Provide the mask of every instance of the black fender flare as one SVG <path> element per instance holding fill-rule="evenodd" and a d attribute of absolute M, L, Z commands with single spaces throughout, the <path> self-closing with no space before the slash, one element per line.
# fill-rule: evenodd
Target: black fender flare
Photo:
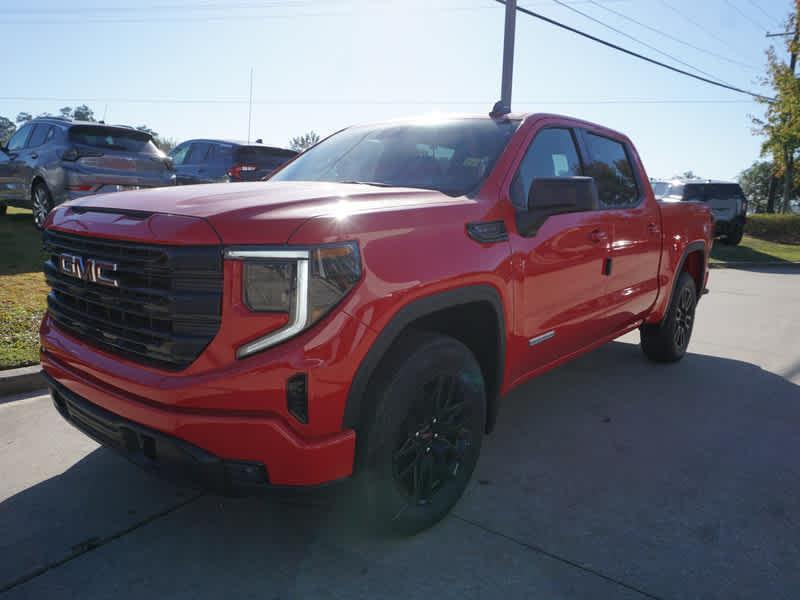
<path fill-rule="evenodd" d="M 667 307 L 671 305 L 680 275 L 683 271 L 687 259 L 690 254 L 697 251 L 702 251 L 704 259 L 701 264 L 700 281 L 702 286 L 705 279 L 705 273 L 707 268 L 705 258 L 706 254 L 706 243 L 702 241 L 696 241 L 688 244 L 684 249 L 680 260 L 675 270 L 668 300 Z M 697 299 L 699 300 L 702 295 L 702 289 L 697 289 Z"/>
<path fill-rule="evenodd" d="M 497 375 L 491 389 L 487 389 L 487 418 L 486 431 L 490 431 L 495 421 L 499 402 L 498 398 L 505 366 L 506 324 L 502 301 L 497 290 L 488 284 L 473 284 L 437 293 L 417 299 L 400 309 L 387 325 L 379 334 L 358 369 L 350 387 L 344 412 L 342 424 L 343 429 L 358 429 L 364 415 L 366 392 L 373 374 L 383 358 L 405 329 L 413 322 L 444 309 L 477 302 L 485 302 L 492 306 L 496 314 L 498 329 L 495 367 Z"/>

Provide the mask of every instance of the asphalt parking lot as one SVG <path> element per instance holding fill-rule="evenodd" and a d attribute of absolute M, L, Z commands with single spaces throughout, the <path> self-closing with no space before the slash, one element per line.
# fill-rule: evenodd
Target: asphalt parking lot
<path fill-rule="evenodd" d="M 470 488 L 451 516 L 432 530 L 406 540 L 376 539 L 342 518 L 348 507 L 314 499 L 301 503 L 259 499 L 228 500 L 210 497 L 157 480 L 97 445 L 61 421 L 45 395 L 0 399 L 0 586 L 7 598 L 485 598 L 798 598 L 800 579 L 800 270 L 713 270 L 710 295 L 701 302 L 689 357 L 670 367 L 648 364 L 631 334 L 520 388 L 505 400 L 495 434 L 489 437 Z"/>

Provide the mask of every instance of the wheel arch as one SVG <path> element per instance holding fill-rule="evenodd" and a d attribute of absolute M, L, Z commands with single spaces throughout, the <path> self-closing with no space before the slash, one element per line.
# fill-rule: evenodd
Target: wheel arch
<path fill-rule="evenodd" d="M 403 307 L 380 333 L 357 370 L 349 391 L 343 417 L 343 428 L 358 430 L 370 414 L 372 404 L 365 401 L 367 390 L 374 374 L 389 351 L 404 332 L 410 329 L 417 329 L 450 335 L 463 343 L 472 351 L 481 367 L 486 385 L 487 399 L 487 411 L 486 432 L 491 432 L 495 422 L 499 403 L 499 397 L 505 365 L 506 323 L 502 301 L 496 289 L 488 284 L 476 284 L 436 293 L 416 300 Z"/>
<path fill-rule="evenodd" d="M 706 244 L 701 241 L 696 241 L 688 244 L 684 249 L 680 260 L 674 272 L 669 297 L 666 306 L 670 306 L 677 286 L 680 275 L 684 272 L 690 273 L 695 282 L 698 300 L 701 297 L 705 279 L 705 273 L 707 268 L 706 261 Z"/>

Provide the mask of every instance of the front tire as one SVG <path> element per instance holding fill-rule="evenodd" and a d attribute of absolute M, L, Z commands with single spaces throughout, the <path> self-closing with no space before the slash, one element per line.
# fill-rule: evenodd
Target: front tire
<path fill-rule="evenodd" d="M 0 203 L 0 216 L 5 216 L 7 213 L 7 205 L 3 203 Z"/>
<path fill-rule="evenodd" d="M 38 183 L 33 187 L 32 194 L 32 208 L 34 223 L 37 229 L 42 230 L 49 213 L 53 207 L 51 194 L 47 188 L 43 183 Z"/>
<path fill-rule="evenodd" d="M 647 358 L 655 362 L 675 362 L 683 358 L 687 350 L 693 328 L 697 298 L 696 286 L 693 278 L 687 272 L 681 272 L 670 305 L 662 322 L 655 325 L 645 325 L 640 328 L 641 347 Z"/>
<path fill-rule="evenodd" d="M 411 535 L 434 525 L 450 511 L 464 492 L 479 457 L 486 417 L 486 393 L 482 372 L 474 356 L 464 344 L 449 336 L 413 331 L 403 335 L 377 370 L 368 391 L 376 406 L 360 434 L 363 441 L 359 448 L 358 501 L 377 529 L 396 534 Z"/>

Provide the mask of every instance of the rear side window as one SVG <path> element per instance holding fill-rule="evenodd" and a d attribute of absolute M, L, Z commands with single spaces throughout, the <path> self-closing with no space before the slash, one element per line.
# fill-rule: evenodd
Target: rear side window
<path fill-rule="evenodd" d="M 27 144 L 28 147 L 37 147 L 43 145 L 48 139 L 52 138 L 53 133 L 52 131 L 53 127 L 44 124 L 40 124 L 35 126 L 34 130 Z"/>
<path fill-rule="evenodd" d="M 636 205 L 640 199 L 632 165 L 623 144 L 615 140 L 590 133 L 586 133 L 585 137 L 591 159 L 590 163 L 586 165 L 586 175 L 593 177 L 596 183 L 600 200 L 607 207 L 621 208 Z"/>
<path fill-rule="evenodd" d="M 151 136 L 147 133 L 132 129 L 91 125 L 85 126 L 70 127 L 69 134 L 70 141 L 76 144 L 103 149 L 158 155 L 160 152 L 153 142 Z"/>
<path fill-rule="evenodd" d="M 282 165 L 296 154 L 290 151 L 282 151 L 268 148 L 246 147 L 238 148 L 236 155 L 236 162 L 239 164 L 253 165 L 263 169 L 275 169 Z"/>
<path fill-rule="evenodd" d="M 701 202 L 705 200 L 704 195 L 704 186 L 700 185 L 693 185 L 685 185 L 683 194 L 682 199 L 685 201 L 699 201 Z"/>
<path fill-rule="evenodd" d="M 523 210 L 527 210 L 527 196 L 534 179 L 540 177 L 568 177 L 581 175 L 581 165 L 571 131 L 567 129 L 552 128 L 544 130 L 538 133 L 529 147 L 519 167 L 511 186 L 511 199 L 515 207 Z"/>
<path fill-rule="evenodd" d="M 215 144 L 212 148 L 208 160 L 215 164 L 228 167 L 233 163 L 233 146 L 229 144 Z"/>
<path fill-rule="evenodd" d="M 184 164 L 199 164 L 204 162 L 209 152 L 211 144 L 206 142 L 193 142 L 190 147 L 190 149 L 185 161 Z"/>

